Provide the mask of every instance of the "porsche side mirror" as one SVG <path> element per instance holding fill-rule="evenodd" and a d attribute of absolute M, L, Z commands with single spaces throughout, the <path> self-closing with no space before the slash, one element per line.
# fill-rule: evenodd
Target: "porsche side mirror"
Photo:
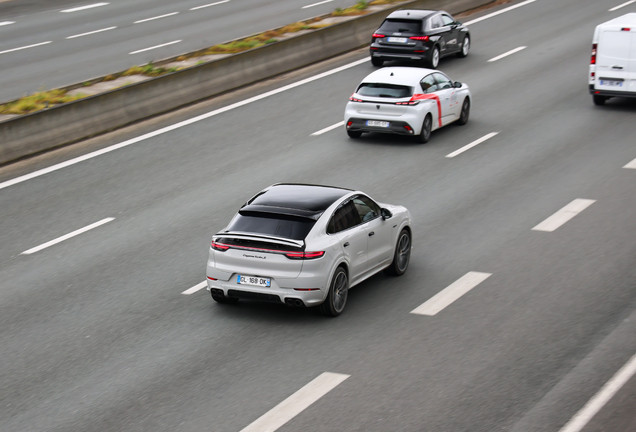
<path fill-rule="evenodd" d="M 393 216 L 391 212 L 387 209 L 386 208 L 382 208 L 381 211 L 381 215 L 384 221 L 385 220 L 390 218 Z"/>
<path fill-rule="evenodd" d="M 453 83 L 453 87 L 456 88 L 460 88 L 464 85 L 461 82 L 457 81 Z"/>

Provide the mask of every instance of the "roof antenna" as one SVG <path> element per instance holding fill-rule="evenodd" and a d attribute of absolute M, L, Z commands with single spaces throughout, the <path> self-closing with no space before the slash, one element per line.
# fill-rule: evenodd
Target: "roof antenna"
<path fill-rule="evenodd" d="M 407 16 L 410 16 L 410 12 L 407 12 Z"/>
<path fill-rule="evenodd" d="M 392 72 L 391 71 L 390 76 L 394 76 L 394 73 Z"/>

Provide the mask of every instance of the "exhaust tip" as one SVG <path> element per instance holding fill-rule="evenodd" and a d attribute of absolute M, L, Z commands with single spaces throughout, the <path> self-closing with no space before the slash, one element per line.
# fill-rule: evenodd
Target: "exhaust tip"
<path fill-rule="evenodd" d="M 287 298 L 285 299 L 285 303 L 287 306 L 294 307 L 305 307 L 305 305 L 302 300 L 301 300 L 297 298 Z"/>

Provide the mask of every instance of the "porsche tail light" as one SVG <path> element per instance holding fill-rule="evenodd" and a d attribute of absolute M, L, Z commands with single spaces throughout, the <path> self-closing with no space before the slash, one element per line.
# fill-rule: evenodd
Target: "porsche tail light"
<path fill-rule="evenodd" d="M 285 253 L 285 256 L 290 259 L 303 260 L 316 259 L 322 257 L 325 253 L 325 251 L 315 251 L 311 252 L 289 252 Z"/>
<path fill-rule="evenodd" d="M 217 251 L 223 252 L 227 251 L 230 247 L 227 245 L 213 241 L 211 243 L 211 248 Z"/>

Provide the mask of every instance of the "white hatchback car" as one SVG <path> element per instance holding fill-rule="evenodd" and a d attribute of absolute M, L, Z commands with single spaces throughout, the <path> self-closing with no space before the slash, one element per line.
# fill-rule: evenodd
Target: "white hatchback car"
<path fill-rule="evenodd" d="M 320 306 L 321 313 L 337 317 L 343 310 L 347 299 L 348 289 L 382 270 L 398 276 L 406 272 L 410 259 L 412 234 L 410 212 L 404 207 L 378 203 L 362 192 L 335 187 L 299 184 L 276 184 L 260 192 L 243 205 L 226 228 L 213 236 L 207 266 L 208 289 L 216 302 L 233 303 L 242 298 L 283 303 L 289 306 Z"/>
<path fill-rule="evenodd" d="M 432 131 L 454 122 L 463 126 L 468 121 L 471 104 L 471 94 L 468 86 L 460 82 L 454 82 L 445 74 L 439 70 L 407 67 L 386 67 L 373 72 L 364 79 L 350 98 L 345 110 L 344 118 L 346 130 L 350 138 L 359 138 L 363 133 L 372 132 L 415 136 L 423 143 L 428 142 Z"/>

